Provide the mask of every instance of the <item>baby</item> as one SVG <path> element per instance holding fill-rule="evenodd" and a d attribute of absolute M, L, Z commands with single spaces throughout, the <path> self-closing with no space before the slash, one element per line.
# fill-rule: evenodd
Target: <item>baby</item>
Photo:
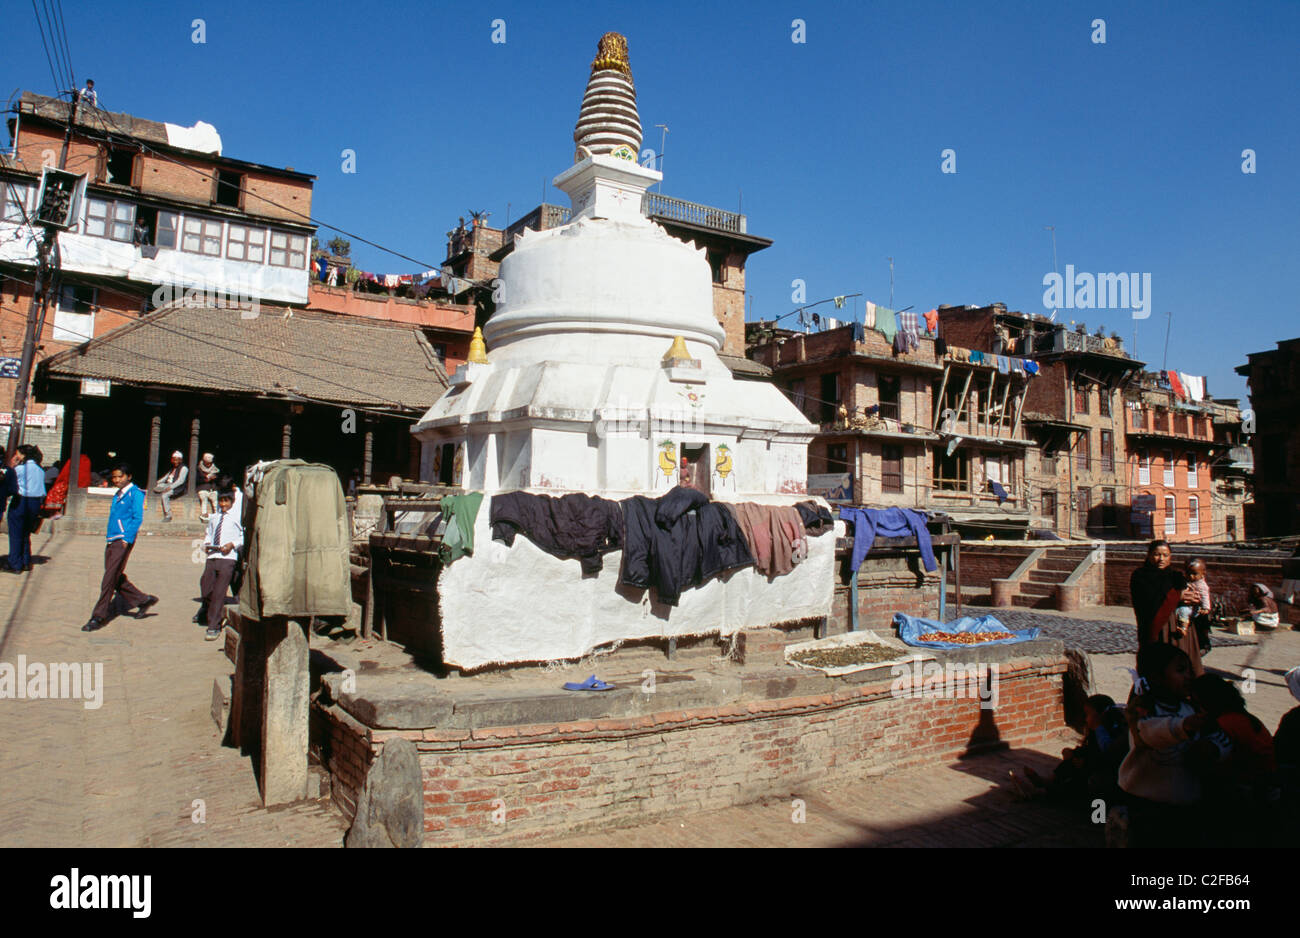
<path fill-rule="evenodd" d="M 1186 577 L 1189 587 L 1197 592 L 1199 599 L 1199 605 L 1181 605 L 1176 608 L 1177 626 L 1180 635 L 1185 634 L 1193 617 L 1209 613 L 1211 606 L 1210 594 L 1206 577 L 1206 565 L 1202 559 L 1193 559 L 1186 564 Z"/>

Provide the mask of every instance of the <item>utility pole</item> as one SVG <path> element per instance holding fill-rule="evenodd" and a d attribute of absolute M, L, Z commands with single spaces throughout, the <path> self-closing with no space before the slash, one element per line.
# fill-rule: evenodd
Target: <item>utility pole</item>
<path fill-rule="evenodd" d="M 892 309 L 894 300 L 894 259 L 892 256 L 887 258 L 890 268 L 890 299 L 889 308 Z"/>
<path fill-rule="evenodd" d="M 659 171 L 662 177 L 665 152 L 666 148 L 666 135 L 669 131 L 667 124 L 656 124 L 655 126 L 662 129 L 661 138 L 661 146 L 659 154 Z M 662 178 L 657 184 L 657 191 L 662 192 Z"/>
<path fill-rule="evenodd" d="M 30 385 L 36 349 L 46 316 L 50 293 L 60 268 L 56 227 L 47 221 L 44 225 L 44 235 L 37 248 L 37 266 L 14 400 L 14 406 L 5 456 L 6 463 L 22 441 L 30 395 Z M 60 157 L 59 170 L 65 169 L 80 93 L 74 87 Z M 36 215 L 40 218 L 42 206 L 37 206 Z"/>
<path fill-rule="evenodd" d="M 1167 371 L 1167 355 L 1169 338 L 1172 321 L 1172 311 L 1166 311 L 1167 321 L 1167 327 L 1163 358 L 1162 359 L 1162 371 Z"/>

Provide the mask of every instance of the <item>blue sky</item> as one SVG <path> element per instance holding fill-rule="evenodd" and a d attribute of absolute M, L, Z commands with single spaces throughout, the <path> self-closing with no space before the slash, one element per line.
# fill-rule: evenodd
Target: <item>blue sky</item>
<path fill-rule="evenodd" d="M 229 156 L 316 173 L 315 216 L 432 265 L 443 259 L 446 232 L 470 209 L 488 209 L 494 226 L 532 209 L 543 196 L 565 203 L 548 181 L 572 161 L 572 129 L 598 36 L 609 29 L 627 34 L 647 146 L 659 148 L 659 122 L 668 124 L 664 193 L 747 213 L 749 230 L 776 242 L 748 263 L 751 318 L 771 318 L 793 310 L 791 280 L 805 280 L 808 301 L 859 291 L 880 304 L 889 302 L 888 256 L 895 257 L 895 307 L 1002 301 L 1024 311 L 1044 311 L 1042 278 L 1052 270 L 1051 224 L 1061 270 L 1151 273 L 1152 317 L 1135 323 L 1127 311 L 1091 310 L 1062 314 L 1120 332 L 1152 369 L 1161 367 L 1168 310 L 1174 312 L 1168 367 L 1208 376 L 1212 394 L 1245 397 L 1245 382 L 1231 371 L 1248 354 L 1300 334 L 1296 289 L 1300 280 L 1300 3 L 922 2 L 477 3 L 171 2 L 97 3 L 63 0 L 76 79 L 94 77 L 104 107 L 187 125 L 201 119 L 217 125 Z M 53 85 L 31 9 L 15 3 L 4 18 L 8 42 L 0 86 L 49 93 Z M 354 242 L 354 258 L 372 272 L 409 272 L 422 267 Z M 940 172 L 945 148 L 956 151 L 956 174 Z M 356 151 L 356 174 L 342 173 L 342 150 Z M 1255 150 L 1257 172 L 1243 174 L 1241 152 Z M 206 43 L 190 41 L 195 17 L 205 20 Z M 805 43 L 791 42 L 795 18 L 805 21 Z M 1097 18 L 1105 19 L 1106 43 L 1091 41 Z M 505 20 L 505 43 L 491 42 L 496 19 Z"/>

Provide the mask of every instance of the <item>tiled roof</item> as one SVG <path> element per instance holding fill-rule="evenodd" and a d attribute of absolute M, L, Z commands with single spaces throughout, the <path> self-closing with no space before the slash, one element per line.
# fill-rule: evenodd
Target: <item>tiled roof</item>
<path fill-rule="evenodd" d="M 417 328 L 339 315 L 301 312 L 263 306 L 257 318 L 245 319 L 239 309 L 170 306 L 45 360 L 39 367 L 49 378 L 75 379 L 88 378 L 108 379 L 117 384 L 273 396 L 408 411 L 426 410 L 447 388 L 447 377 L 431 346 Z"/>
<path fill-rule="evenodd" d="M 752 377 L 771 378 L 771 368 L 762 363 L 754 361 L 745 357 L 719 353 L 718 357 L 736 377 Z"/>

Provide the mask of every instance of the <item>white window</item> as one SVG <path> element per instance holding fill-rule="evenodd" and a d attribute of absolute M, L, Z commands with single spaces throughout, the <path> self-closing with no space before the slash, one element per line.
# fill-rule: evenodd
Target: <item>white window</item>
<path fill-rule="evenodd" d="M 1174 469 L 1174 455 L 1172 450 L 1164 450 L 1163 455 L 1164 468 L 1163 471 L 1163 484 L 1167 487 L 1173 487 L 1175 484 Z"/>
<path fill-rule="evenodd" d="M 1140 485 L 1149 485 L 1151 477 L 1151 459 L 1149 450 L 1143 450 L 1139 452 L 1138 475 L 1138 481 Z"/>
<path fill-rule="evenodd" d="M 1187 483 L 1188 487 L 1193 489 L 1198 488 L 1198 469 L 1195 453 L 1190 452 L 1186 454 L 1187 462 Z"/>
<path fill-rule="evenodd" d="M 14 183 L 6 183 L 3 187 L 3 199 L 0 220 L 22 223 L 24 217 L 24 212 L 27 208 L 30 190 L 30 186 Z"/>
<path fill-rule="evenodd" d="M 177 248 L 177 230 L 179 219 L 179 214 L 173 212 L 159 211 L 157 215 L 157 221 L 155 235 L 155 246 L 173 249 Z"/>
<path fill-rule="evenodd" d="M 1189 499 L 1189 516 L 1188 531 L 1189 535 L 1199 535 L 1199 498 L 1192 495 Z"/>
<path fill-rule="evenodd" d="M 272 231 L 270 241 L 270 264 L 275 266 L 299 268 L 304 268 L 306 261 L 307 238 L 304 236 Z"/>
<path fill-rule="evenodd" d="M 94 311 L 96 299 L 96 290 L 92 287 L 66 286 L 60 292 L 54 320 L 53 340 L 80 343 L 92 339 L 94 332 Z"/>
<path fill-rule="evenodd" d="M 183 221 L 182 241 L 181 246 L 182 251 L 220 257 L 221 254 L 222 223 L 217 221 L 188 216 Z"/>
<path fill-rule="evenodd" d="M 106 237 L 113 203 L 104 200 L 87 198 L 87 208 L 85 234 L 95 236 Z"/>
<path fill-rule="evenodd" d="M 133 239 L 136 206 L 131 203 L 89 198 L 87 202 L 86 225 L 85 233 L 92 236 L 105 237 L 130 243 Z"/>
<path fill-rule="evenodd" d="M 228 228 L 227 257 L 231 259 L 247 261 L 255 263 L 263 263 L 265 259 L 265 248 L 266 230 L 261 228 L 254 228 L 243 225 L 238 225 L 231 223 Z"/>
<path fill-rule="evenodd" d="M 1166 496 L 1164 500 L 1165 506 L 1164 532 L 1166 536 L 1172 536 L 1176 534 L 1176 513 L 1175 500 L 1173 496 Z"/>

